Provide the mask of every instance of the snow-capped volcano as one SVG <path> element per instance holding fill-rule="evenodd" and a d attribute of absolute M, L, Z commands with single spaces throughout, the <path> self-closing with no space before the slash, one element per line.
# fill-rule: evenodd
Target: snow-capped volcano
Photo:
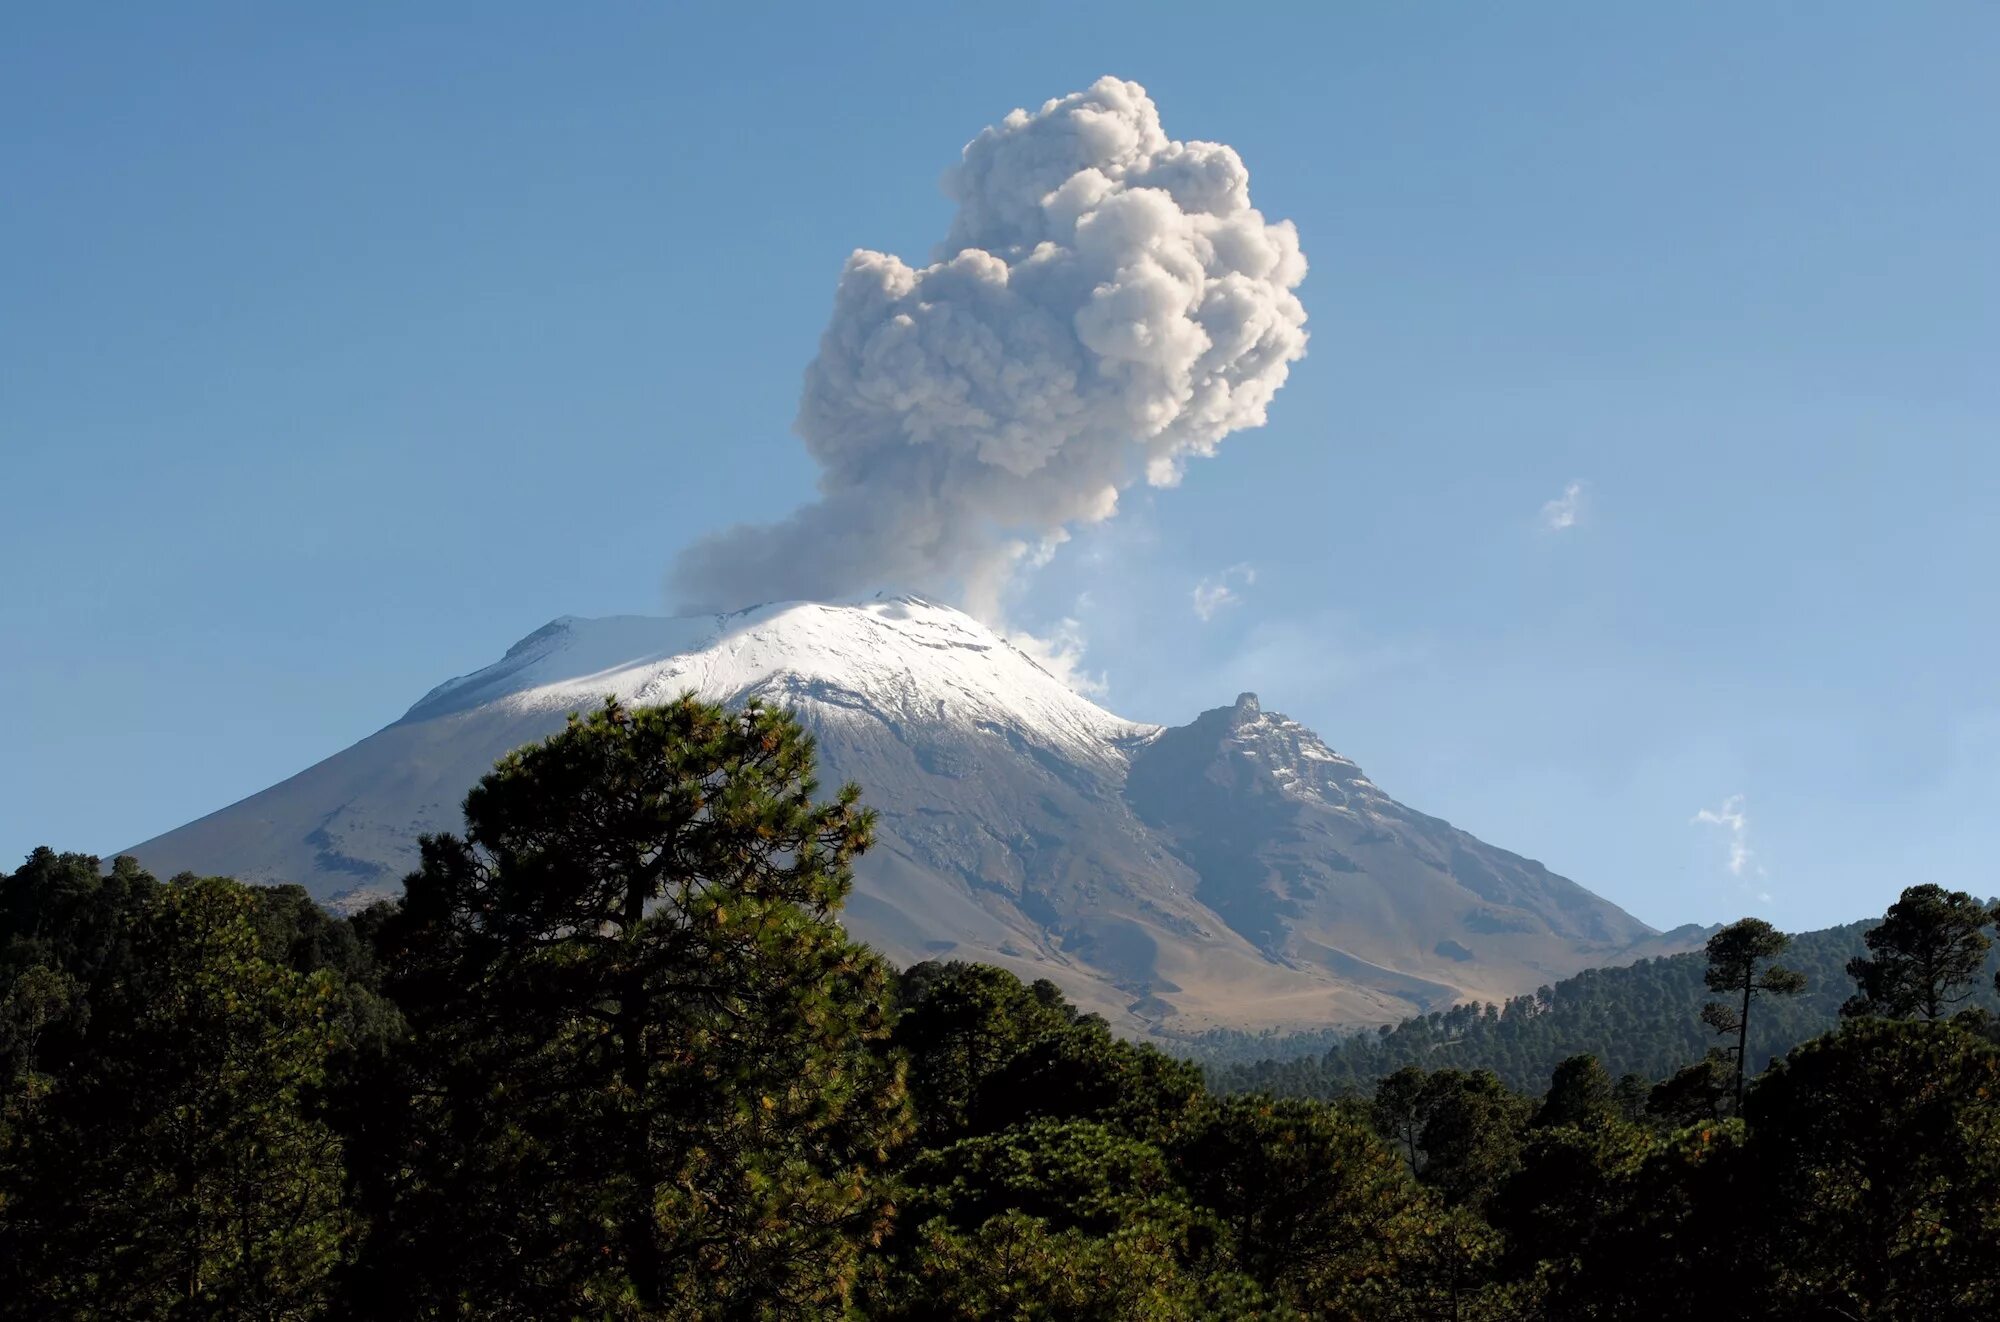
<path fill-rule="evenodd" d="M 295 883 L 336 903 L 396 892 L 422 833 L 458 829 L 463 794 L 506 750 L 559 729 L 567 713 L 613 696 L 637 705 L 685 693 L 732 704 L 754 697 L 793 708 L 818 737 L 825 782 L 854 779 L 880 816 L 877 848 L 862 859 L 844 920 L 854 934 L 900 962 L 936 957 L 984 960 L 1058 982 L 1077 1000 L 1133 1032 L 1377 1022 L 1472 995 L 1490 999 L 1638 953 L 1652 930 L 1575 884 L 1397 803 L 1309 730 L 1260 706 L 1253 694 L 1174 729 L 1127 722 L 1074 692 L 1021 651 L 964 613 L 912 596 L 886 596 L 851 604 L 781 603 L 715 617 L 559 619 L 529 635 L 491 666 L 435 687 L 394 724 L 278 785 L 129 851 L 162 875 L 185 870 Z"/>

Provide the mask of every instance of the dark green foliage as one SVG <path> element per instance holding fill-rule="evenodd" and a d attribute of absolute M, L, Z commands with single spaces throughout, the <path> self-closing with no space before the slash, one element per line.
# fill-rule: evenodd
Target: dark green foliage
<path fill-rule="evenodd" d="M 1726 1056 L 1712 1049 L 1702 1060 L 1682 1068 L 1652 1089 L 1646 1103 L 1646 1112 L 1676 1126 L 1718 1122 L 1722 1119 L 1726 1101 L 1731 1096 L 1732 1074 Z"/>
<path fill-rule="evenodd" d="M 896 1047 L 909 1054 L 911 1091 L 924 1147 L 908 1164 L 902 1213 L 868 1290 L 867 1313 L 887 1317 L 1231 1317 L 1256 1315 L 1263 1307 L 1263 1290 L 1234 1267 L 1234 1240 L 1213 1211 L 1197 1206 L 1169 1152 L 1206 1130 L 1211 1105 L 1196 1067 L 1113 1037 L 1097 1017 L 1078 1014 L 1047 981 L 1028 985 L 991 966 L 920 964 L 902 977 Z"/>
<path fill-rule="evenodd" d="M 1206 1094 L 1200 1070 L 1151 1048 L 1115 1039 L 1099 1017 L 1076 1013 L 1053 984 L 1044 980 L 1027 987 L 1005 971 L 983 965 L 924 963 L 912 968 L 902 978 L 902 1009 L 893 1040 L 911 1059 L 910 1085 L 924 1142 L 934 1145 L 967 1135 L 988 1133 L 1044 1115 L 1083 1116 L 1118 1123 L 1152 1140 L 1177 1132 Z"/>
<path fill-rule="evenodd" d="M 1428 1116 L 1427 1077 L 1422 1068 L 1407 1064 L 1377 1083 L 1370 1109 L 1370 1118 L 1378 1133 L 1392 1144 L 1402 1155 L 1411 1174 L 1417 1175 L 1422 1169 L 1421 1137 Z"/>
<path fill-rule="evenodd" d="M 11 975 L 34 965 L 61 968 L 87 985 L 113 980 L 129 966 L 133 921 L 157 892 L 158 883 L 128 858 L 120 857 L 106 876 L 97 857 L 36 848 L 19 870 L 0 882 L 0 976 Z"/>
<path fill-rule="evenodd" d="M 1774 1268 L 1773 1293 L 1793 1315 L 1962 1319 L 1991 1318 L 2000 1284 L 2000 1049 L 1942 1023 L 1861 1022 L 1800 1048 L 1757 1083 L 1745 1114 L 1769 1199 L 1786 1214 L 1775 1225 L 1767 1258 Z"/>
<path fill-rule="evenodd" d="M 1551 1078 L 1548 1090 L 1530 1123 L 1535 1129 L 1596 1124 L 1607 1121 L 1620 1113 L 1611 1078 L 1594 1054 L 1581 1054 L 1569 1058 L 1558 1065 Z"/>
<path fill-rule="evenodd" d="M 1082 1155 L 1149 1194 L 1173 1171 L 1197 1219 L 1129 1211 L 1126 1225 L 1144 1230 L 1154 1268 L 1184 1284 L 1204 1259 L 1164 1228 L 1206 1224 L 1216 1236 L 1205 1271 L 1221 1274 L 1230 1260 L 1270 1306 L 1330 1317 L 1641 1318 L 1973 1317 L 2000 1291 L 2000 1253 L 1994 1250 L 2000 1084 L 1991 1078 L 1994 1049 L 1980 1034 L 1992 1021 L 1973 1013 L 1934 1027 L 1882 1025 L 1876 1032 L 1937 1032 L 1923 1047 L 1856 1029 L 1805 1047 L 1749 1090 L 1745 1121 L 1722 1120 L 1735 1086 L 1735 1052 L 1702 1052 L 1706 957 L 1680 960 L 1689 1051 L 1656 1089 L 1629 1071 L 1615 1083 L 1595 1055 L 1559 1058 L 1535 1106 L 1487 1072 L 1405 1065 L 1381 1080 L 1363 1113 L 1382 1139 L 1373 1141 L 1337 1108 L 1246 1098 L 1226 1103 L 1168 1151 L 1169 1166 Z M 991 1256 L 1059 1290 L 1082 1279 L 1121 1280 L 1159 1316 L 1198 1316 L 1199 1295 L 1119 1273 L 1077 1217 L 1015 1189 L 980 1203 Z M 1735 996 L 1737 1042 L 1755 1059 L 1759 1031 L 1740 1022 L 1746 985 L 1758 1018 L 1782 1017 L 1795 975 L 1770 961 L 1784 942 L 1749 924 L 1716 945 L 1715 980 Z M 1800 963 L 1816 971 L 1845 957 L 1833 942 L 1807 942 Z M 1534 998 L 1540 1016 L 1559 1014 L 1560 990 Z M 960 1272 L 977 1256 L 962 1233 L 953 1243 Z M 1006 988 L 1005 978 L 966 969 L 957 976 Z M 1855 1284 L 1854 1262 L 1890 1263 Z M 1061 1189 L 1051 1170 L 1039 1170 L 1031 1183 Z M 1017 1004 L 1049 1007 L 1020 989 Z M 1044 1316 L 1016 1303 L 1011 1316 Z M 1506 1022 L 1480 1013 L 1473 1026 Z M 983 1041 L 1007 1038 L 990 1024 Z M 1112 1194 L 1091 1186 L 1098 1207 Z"/>
<path fill-rule="evenodd" d="M 941 1215 L 960 1228 L 973 1228 L 1007 1211 L 1019 1211 L 1044 1219 L 1059 1228 L 1081 1227 L 1104 1235 L 1138 1214 L 1152 1219 L 1185 1220 L 1186 1201 L 1174 1180 L 1162 1150 L 1093 1121 L 1041 1119 L 994 1134 L 965 1139 L 920 1153 L 904 1170 L 904 1210 L 919 1222 Z"/>
<path fill-rule="evenodd" d="M 1647 1107 L 1650 1097 L 1651 1087 L 1646 1079 L 1635 1073 L 1629 1072 L 1620 1076 L 1612 1089 L 1612 1103 L 1617 1115 L 1629 1121 L 1637 1121 L 1647 1114 Z"/>
<path fill-rule="evenodd" d="M 467 838 L 428 838 L 400 911 L 379 925 L 393 990 L 413 1028 L 410 1176 L 395 1197 L 371 1274 L 388 1302 L 425 1281 L 423 1308 L 493 1317 L 666 1316 L 685 1312 L 814 1316 L 839 1309 L 854 1279 L 859 1248 L 887 1217 L 885 1166 L 907 1123 L 900 1066 L 873 1048 L 888 1028 L 889 988 L 880 960 L 847 940 L 833 917 L 872 827 L 851 786 L 819 802 L 810 739 L 789 715 L 753 705 L 737 713 L 689 699 L 630 712 L 614 703 L 502 761 L 466 798 Z"/>
<path fill-rule="evenodd" d="M 1808 982 L 1802 973 L 1772 962 L 1789 945 L 1789 937 L 1762 919 L 1745 918 L 1711 935 L 1705 950 L 1708 966 L 1703 977 L 1708 990 L 1725 993 L 1730 999 L 1704 1004 L 1701 1018 L 1717 1035 L 1734 1040 L 1725 1050 L 1733 1069 L 1735 1106 L 1740 1110 L 1747 1071 L 1748 1034 L 1753 1004 L 1761 996 L 1793 996 L 1804 990 Z"/>
<path fill-rule="evenodd" d="M 1439 1208 L 1358 1115 L 1315 1102 L 1213 1101 L 1187 1065 L 1111 1037 L 1094 1017 L 1077 1015 L 1047 983 L 1028 987 L 999 969 L 951 964 L 918 966 L 905 976 L 897 1043 L 911 1054 L 912 1093 L 929 1148 L 908 1162 L 902 1212 L 866 1299 L 870 1316 L 1239 1317 L 1301 1312 L 1337 1318 L 1420 1315 L 1439 1298 L 1470 1307 L 1493 1292 L 1482 1274 L 1492 1259 L 1490 1235 Z"/>
<path fill-rule="evenodd" d="M 1530 1109 L 1526 1101 L 1506 1088 L 1490 1071 L 1441 1070 L 1428 1074 L 1415 1067 L 1405 1067 L 1381 1081 L 1365 1113 L 1378 1134 L 1393 1146 L 1412 1175 L 1437 1192 L 1447 1206 L 1480 1206 L 1515 1165 Z"/>
<path fill-rule="evenodd" d="M 920 1153 L 907 1168 L 902 1220 L 909 1227 L 892 1246 L 868 1311 L 872 1317 L 1015 1316 L 1170 1317 L 1226 1316 L 1219 1307 L 1252 1305 L 1261 1297 L 1255 1286 L 1232 1269 L 1229 1239 L 1212 1214 L 1194 1206 L 1159 1148 L 1092 1121 L 1046 1119 Z"/>
<path fill-rule="evenodd" d="M 1491 1017 L 1481 1005 L 1465 1005 L 1408 1019 L 1377 1033 L 1347 1034 L 1323 1054 L 1208 1066 L 1211 1086 L 1222 1092 L 1257 1092 L 1325 1098 L 1370 1095 L 1378 1080 L 1405 1066 L 1493 1070 L 1512 1090 L 1538 1095 L 1562 1060 L 1581 1053 L 1595 1054 L 1614 1077 L 1632 1074 L 1645 1081 L 1661 1081 L 1703 1056 L 1716 1038 L 1698 1017 L 1706 999 L 1705 956 L 1692 952 L 1580 973 L 1539 992 L 1511 998 Z M 1808 978 L 1804 992 L 1758 1004 L 1750 1026 L 1747 1056 L 1753 1072 L 1800 1043 L 1838 1027 L 1841 1007 L 1853 990 L 1845 965 L 1866 950 L 1864 935 L 1878 919 L 1793 936 L 1783 962 Z M 2000 1012 L 2000 993 L 1992 983 L 2000 968 L 2000 945 L 1988 951 L 1968 1004 Z"/>
<path fill-rule="evenodd" d="M 1354 1040 L 1265 1076 L 1331 1093 L 1372 1081 L 1368 1101 L 1213 1094 L 1192 1064 L 1117 1038 L 1053 987 L 979 965 L 926 963 L 895 977 L 832 920 L 871 824 L 850 791 L 818 799 L 809 741 L 788 717 L 684 702 L 635 713 L 613 706 L 506 760 L 467 799 L 467 837 L 429 840 L 405 902 L 338 921 L 293 889 L 184 877 L 162 886 L 129 862 L 37 851 L 0 893 L 0 1318 L 429 1318 L 1340 1319 L 1344 1322 L 1675 1322 L 1688 1318 L 1966 1322 L 1993 1316 L 2000 1270 L 2000 1019 L 1959 1003 L 1985 936 L 1967 897 L 1913 887 L 1855 960 L 1868 1011 L 1813 1039 L 1838 1006 L 1825 982 L 1863 947 L 1865 924 L 1793 942 L 1754 920 L 1719 931 L 1706 953 L 1586 975 L 1496 1007 L 1462 1007 Z M 1709 988 L 1729 998 L 1702 1021 Z"/>
<path fill-rule="evenodd" d="M 980 1129 L 979 1105 L 989 1081 L 1038 1035 L 1066 1031 L 1075 1021 L 1053 984 L 1039 981 L 1031 987 L 1003 970 L 983 965 L 925 962 L 910 968 L 899 981 L 900 1012 L 894 1032 L 894 1043 L 913 1058 L 907 1084 L 919 1115 L 919 1136 L 929 1145 Z"/>
<path fill-rule="evenodd" d="M 1175 1322 L 1273 1316 L 1260 1293 L 1243 1278 L 1225 1275 L 1193 1277 L 1176 1265 L 1174 1235 L 1141 1218 L 1127 1223 L 1112 1235 L 1095 1235 L 1077 1228 L 1060 1229 L 1026 1213 L 1009 1211 L 964 1231 L 937 1217 L 919 1225 L 904 1258 L 869 1287 L 863 1317 L 921 1322 L 948 1319 L 1040 1319 L 1088 1322 Z"/>
<path fill-rule="evenodd" d="M 1543 1288 L 1558 1294 L 1568 1292 L 1585 1267 L 1579 1254 L 1601 1225 L 1628 1209 L 1639 1170 L 1659 1144 L 1653 1131 L 1598 1110 L 1573 1123 L 1538 1126 L 1523 1146 L 1516 1169 L 1500 1183 L 1488 1208 L 1491 1221 L 1504 1233 L 1510 1267 L 1520 1277 L 1539 1277 Z"/>
<path fill-rule="evenodd" d="M 1214 1212 L 1232 1232 L 1243 1267 L 1266 1288 L 1302 1308 L 1331 1292 L 1351 1289 L 1386 1271 L 1399 1222 L 1416 1200 L 1396 1161 L 1365 1126 L 1324 1103 L 1236 1099 L 1216 1108 L 1205 1124 L 1178 1146 L 1177 1155 L 1196 1199 Z"/>
<path fill-rule="evenodd" d="M 7 1104 L 0 1112 L 0 1130 L 14 1122 L 57 1080 L 87 1066 L 91 1020 L 106 998 L 118 998 L 134 965 L 133 945 L 141 918 L 157 895 L 159 884 L 128 858 L 119 858 L 106 876 L 97 857 L 37 848 L 15 874 L 0 877 L 0 1082 L 7 1086 Z"/>
<path fill-rule="evenodd" d="M 1421 1101 L 1425 1121 L 1418 1141 L 1424 1155 L 1418 1179 L 1439 1193 L 1448 1205 L 1478 1208 L 1516 1167 L 1529 1109 L 1526 1100 L 1507 1089 L 1492 1072 L 1448 1069 L 1435 1072 L 1426 1080 Z"/>
<path fill-rule="evenodd" d="M 1870 955 L 1852 958 L 1846 968 L 1860 990 L 1842 1009 L 1843 1015 L 1940 1020 L 1968 997 L 1992 943 L 1983 930 L 2000 919 L 2000 907 L 1983 902 L 1964 892 L 1950 892 L 1932 883 L 1907 888 L 1878 925 L 1864 936 Z"/>
<path fill-rule="evenodd" d="M 0 1153 L 0 1315 L 79 1317 L 306 1317 L 322 1312 L 359 1227 L 346 1194 L 343 1143 L 323 1112 L 329 1066 L 346 1048 L 344 1024 L 368 1017 L 367 995 L 328 971 L 302 972 L 287 963 L 298 930 L 264 911 L 265 896 L 221 879 L 181 878 L 162 888 L 124 859 L 102 878 L 95 859 L 40 852 L 2 885 L 8 1092 Z"/>
<path fill-rule="evenodd" d="M 1591 1160 L 1604 1161 L 1605 1183 L 1588 1189 L 1574 1185 L 1550 1197 L 1535 1192 L 1529 1175 L 1502 1203 L 1517 1236 L 1516 1269 L 1526 1272 L 1525 1259 L 1538 1251 L 1546 1253 L 1534 1270 L 1545 1319 L 1601 1319 L 1607 1322 L 1679 1322 L 1691 1318 L 1779 1318 L 1766 1304 L 1763 1267 L 1755 1247 L 1765 1228 L 1765 1196 L 1745 1150 L 1740 1120 L 1686 1128 L 1657 1141 L 1633 1169 L 1630 1149 L 1612 1146 L 1567 1166 L 1572 1176 Z M 1583 1200 L 1580 1217 L 1562 1202 Z M 1536 1225 L 1538 1207 L 1555 1215 Z M 1535 1167 L 1553 1174 L 1539 1159 Z"/>
<path fill-rule="evenodd" d="M 1309 1058 L 1315 1059 L 1340 1046 L 1363 1031 L 1350 1027 L 1329 1027 L 1320 1029 L 1266 1030 L 1255 1032 L 1218 1028 L 1175 1038 L 1172 1048 L 1175 1054 L 1196 1062 L 1211 1070 L 1261 1063 L 1279 1064 Z"/>
<path fill-rule="evenodd" d="M 1322 1305 L 1310 1311 L 1315 1316 L 1371 1322 L 1513 1322 L 1533 1316 L 1534 1291 L 1504 1279 L 1500 1273 L 1501 1237 L 1482 1219 L 1463 1208 L 1448 1209 L 1431 1202 L 1416 1205 L 1404 1220 L 1389 1271 L 1352 1292 L 1351 1300 L 1335 1295 L 1335 1306 Z"/>

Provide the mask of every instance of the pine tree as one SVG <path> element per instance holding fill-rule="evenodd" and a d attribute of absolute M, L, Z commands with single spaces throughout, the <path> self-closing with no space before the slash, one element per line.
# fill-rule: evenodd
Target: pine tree
<path fill-rule="evenodd" d="M 908 1127 L 901 1071 L 873 1049 L 886 1032 L 889 990 L 880 960 L 847 940 L 834 918 L 873 826 L 852 785 L 818 802 L 811 739 L 790 716 L 754 704 L 735 714 L 687 697 L 666 706 L 627 711 L 615 702 L 503 760 L 466 798 L 467 836 L 427 839 L 400 913 L 381 925 L 395 994 L 411 1019 L 425 1125 L 389 1242 L 430 1261 L 443 1306 L 495 1317 L 824 1315 L 842 1308 L 861 1243 L 879 1232 L 887 1209 L 881 1169 Z"/>
<path fill-rule="evenodd" d="M 1682 1068 L 1650 1089 L 1645 1104 L 1645 1112 L 1678 1126 L 1720 1121 L 1723 1117 L 1723 1106 L 1730 1093 L 1729 1062 L 1725 1052 L 1712 1048 L 1702 1060 Z"/>
<path fill-rule="evenodd" d="M 1326 1104 L 1252 1097 L 1228 1099 L 1215 1107 L 1207 1123 L 1174 1149 L 1175 1160 L 1187 1190 L 1230 1231 L 1241 1268 L 1277 1299 L 1324 1317 L 1377 1317 L 1386 1311 L 1368 1304 L 1392 1284 L 1398 1254 L 1417 1229 L 1421 1212 L 1436 1210 L 1409 1181 L 1399 1158 L 1358 1118 Z"/>
<path fill-rule="evenodd" d="M 1935 1021 L 1949 1014 L 1952 1007 L 1967 998 L 1991 943 L 1983 930 L 2000 919 L 2000 911 L 1964 892 L 1947 891 L 1933 883 L 1906 888 L 1879 924 L 1864 935 L 1871 955 L 1854 957 L 1845 967 L 1860 991 L 1842 1007 L 1842 1016 L 1917 1017 Z"/>
<path fill-rule="evenodd" d="M 1728 1049 L 1734 1064 L 1734 1096 L 1736 1108 L 1740 1113 L 1744 1089 L 1751 1004 L 1760 994 L 1793 995 L 1805 989 L 1806 979 L 1798 972 L 1770 963 L 1789 943 L 1788 937 L 1763 920 L 1747 917 L 1718 931 L 1707 941 L 1705 983 L 1710 990 L 1729 993 L 1739 1000 L 1735 1006 L 1713 1001 L 1704 1006 L 1701 1019 L 1720 1036 L 1735 1036 L 1735 1045 Z"/>
<path fill-rule="evenodd" d="M 1863 1020 L 1795 1049 L 1750 1091 L 1745 1114 L 1770 1227 L 1760 1247 L 1778 1304 L 1768 1315 L 1788 1317 L 1851 1317 L 1956 1322 L 1991 1319 L 2000 1291 L 2000 1072 L 2000 1050 L 1950 1022 Z"/>
<path fill-rule="evenodd" d="M 1491 1071 L 1446 1069 L 1428 1075 L 1420 1103 L 1426 1118 L 1418 1141 L 1426 1157 L 1420 1178 L 1450 1206 L 1463 1206 L 1479 1210 L 1493 1191 L 1517 1166 L 1530 1107 L 1525 1099 L 1507 1089 Z"/>
<path fill-rule="evenodd" d="M 888 1318 L 1070 1317 L 1141 1320 L 1256 1315 L 1260 1291 L 1229 1262 L 1228 1239 L 1212 1216 L 1193 1206 L 1158 1147 L 1093 1121 L 1044 1119 L 925 1151 L 903 1173 L 899 1225 L 866 1299 L 865 1316 Z"/>
<path fill-rule="evenodd" d="M 1549 1088 L 1530 1125 L 1535 1129 L 1584 1125 L 1608 1120 L 1618 1111 L 1612 1080 L 1596 1056 L 1586 1053 L 1566 1058 L 1553 1072 Z"/>
<path fill-rule="evenodd" d="M 317 1315 L 354 1227 L 344 1202 L 342 1144 L 312 1105 L 336 1047 L 336 982 L 330 974 L 302 975 L 266 959 L 252 921 L 255 896 L 228 880 L 187 878 L 159 890 L 136 922 L 131 959 L 118 986 L 99 986 L 74 1048 L 43 1077 L 44 1102 L 23 1121 L 0 1229 L 0 1256 L 21 1274 L 12 1282 L 15 1301 L 30 1314 L 84 1318 L 150 1316 L 289 1318 Z M 14 982 L 15 989 L 38 982 L 32 970 Z M 72 959 L 90 947 L 69 945 Z"/>
<path fill-rule="evenodd" d="M 1428 1075 L 1420 1067 L 1409 1065 L 1401 1067 L 1378 1082 L 1370 1107 L 1370 1117 L 1377 1131 L 1401 1152 L 1412 1176 L 1421 1174 L 1420 1138 L 1428 1115 L 1425 1090 Z"/>

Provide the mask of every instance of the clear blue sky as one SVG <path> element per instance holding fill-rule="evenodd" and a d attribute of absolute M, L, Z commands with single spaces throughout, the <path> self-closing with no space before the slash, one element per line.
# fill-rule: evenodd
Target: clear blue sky
<path fill-rule="evenodd" d="M 2000 892 L 2000 518 L 2000 171 L 2000 10 L 1989 4 L 1576 5 L 1029 6 L 10 6 L 0 33 L 0 859 L 40 843 L 109 852 L 259 789 L 389 722 L 435 681 L 478 667 L 553 615 L 659 611 L 673 551 L 719 524 L 777 515 L 810 493 L 813 470 L 787 428 L 842 260 L 857 245 L 923 258 L 949 220 L 936 178 L 980 126 L 1111 72 L 1146 84 L 1173 135 L 1235 145 L 1263 210 L 1299 225 L 1313 341 L 1271 419 L 1069 548 L 1027 588 L 1023 623 L 1076 616 L 1117 711 L 1177 723 L 1248 688 L 1319 730 L 1397 796 L 1567 873 L 1659 925 L 1759 913 L 1796 928 L 1867 915 L 1919 879 Z M 1194 588 L 1235 565 L 1236 601 L 1198 619 Z M 1544 514 L 1580 482 L 1570 527 Z"/>

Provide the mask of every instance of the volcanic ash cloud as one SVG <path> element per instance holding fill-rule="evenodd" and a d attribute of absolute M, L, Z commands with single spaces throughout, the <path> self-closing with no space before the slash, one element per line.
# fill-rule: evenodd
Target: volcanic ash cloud
<path fill-rule="evenodd" d="M 1294 292 L 1308 269 L 1292 223 L 1267 221 L 1250 203 L 1247 169 L 1228 145 L 1168 139 L 1155 106 L 1139 84 L 1108 78 L 1032 112 L 1016 110 L 975 137 L 943 182 L 958 211 L 930 266 L 913 267 L 891 254 L 858 249 L 845 264 L 816 360 L 808 367 L 795 428 L 822 469 L 819 499 L 772 525 L 738 525 L 684 550 L 671 574 L 675 592 L 688 608 L 731 609 L 762 600 L 841 597 L 888 585 L 932 591 L 988 613 L 1017 565 L 1045 556 L 1075 528 L 1111 518 L 1122 490 L 1139 480 L 1171 486 L 1189 457 L 1211 454 L 1228 433 L 1264 422 L 1267 406 L 1306 347 L 1305 310 Z"/>

